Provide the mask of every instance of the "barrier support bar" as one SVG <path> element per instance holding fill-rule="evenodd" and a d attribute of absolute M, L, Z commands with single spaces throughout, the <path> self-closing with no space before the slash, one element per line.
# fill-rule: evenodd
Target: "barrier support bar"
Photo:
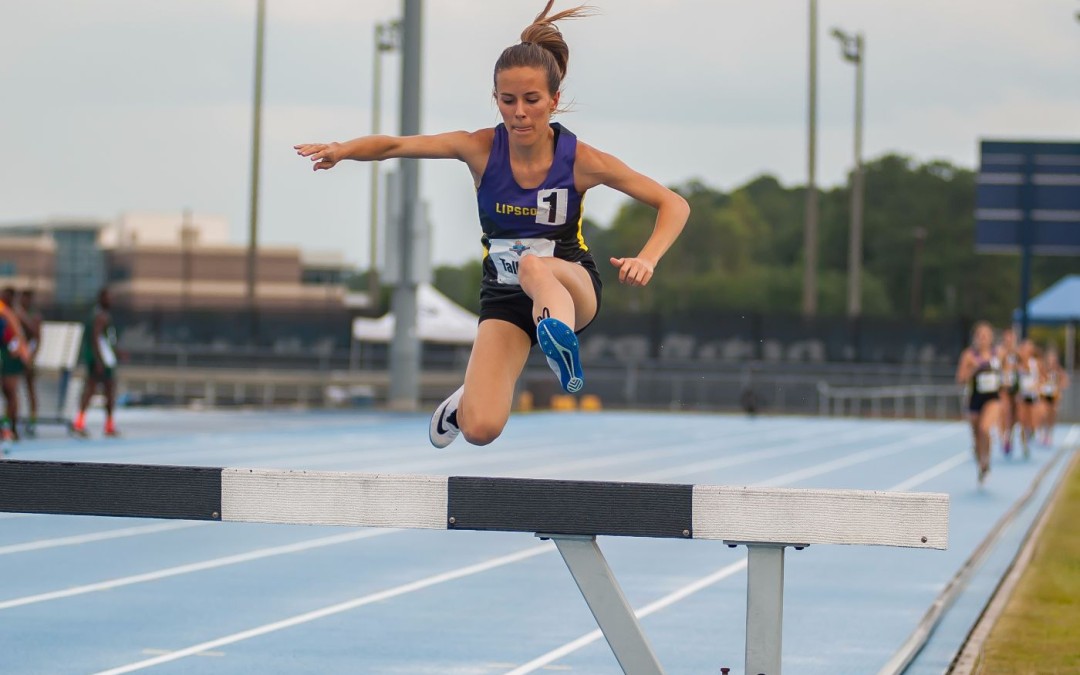
<path fill-rule="evenodd" d="M 569 535 L 537 533 L 536 537 L 553 540 L 616 658 L 626 675 L 663 675 L 664 672 L 635 615 L 597 544 L 595 536 L 585 535 Z"/>
<path fill-rule="evenodd" d="M 784 569 L 785 548 L 791 546 L 799 550 L 805 548 L 806 544 L 744 542 L 724 541 L 729 546 L 747 545 L 748 551 L 745 662 L 745 672 L 749 675 L 781 675 Z"/>

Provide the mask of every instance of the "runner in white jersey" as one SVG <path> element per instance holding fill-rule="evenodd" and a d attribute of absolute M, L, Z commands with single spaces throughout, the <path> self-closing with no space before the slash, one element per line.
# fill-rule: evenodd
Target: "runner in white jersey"
<path fill-rule="evenodd" d="M 1062 393 L 1068 388 L 1070 383 L 1068 375 L 1061 365 L 1056 351 L 1051 349 L 1046 352 L 1040 388 L 1040 397 L 1043 409 L 1040 420 L 1040 439 L 1043 445 L 1048 446 L 1052 445 L 1053 430 L 1056 423 Z"/>
<path fill-rule="evenodd" d="M 1021 342 L 1018 351 L 1018 360 L 1017 367 L 1019 387 L 1018 410 L 1018 418 L 1021 428 L 1021 440 L 1025 457 L 1030 456 L 1030 445 L 1035 432 L 1037 408 L 1039 401 L 1040 370 L 1035 345 L 1030 339 L 1026 339 Z"/>
<path fill-rule="evenodd" d="M 1000 434 L 1002 441 L 1002 451 L 1006 456 L 1011 455 L 1013 431 L 1017 421 L 1017 397 L 1019 389 L 1019 383 L 1017 367 L 1018 360 L 1016 334 L 1012 327 L 1007 327 L 1002 332 L 1001 341 L 997 348 L 997 356 L 1002 368 L 1002 385 L 1000 391 L 1001 408 L 1000 413 Z"/>

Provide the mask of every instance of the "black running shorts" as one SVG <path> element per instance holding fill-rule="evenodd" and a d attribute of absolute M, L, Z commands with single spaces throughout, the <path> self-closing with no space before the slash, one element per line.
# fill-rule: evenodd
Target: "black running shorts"
<path fill-rule="evenodd" d="M 533 315 L 533 301 L 519 286 L 499 285 L 492 280 L 484 279 L 481 286 L 479 323 L 492 318 L 509 322 L 518 327 L 529 336 L 531 344 L 536 345 L 536 321 Z M 595 262 L 591 255 L 586 255 L 577 262 L 589 272 L 596 296 L 597 316 L 599 313 L 602 294 L 602 285 Z M 590 324 L 575 329 L 575 333 L 580 333 Z"/>

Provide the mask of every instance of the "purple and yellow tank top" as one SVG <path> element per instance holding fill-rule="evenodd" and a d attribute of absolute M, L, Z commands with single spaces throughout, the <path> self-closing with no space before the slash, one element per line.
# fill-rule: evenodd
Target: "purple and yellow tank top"
<path fill-rule="evenodd" d="M 540 185 L 531 189 L 520 188 L 515 179 L 510 166 L 508 131 L 503 123 L 495 128 L 490 154 L 477 193 L 479 217 L 483 231 L 481 242 L 485 250 L 483 266 L 485 283 L 514 286 L 518 285 L 517 271 L 520 258 L 527 255 L 552 256 L 575 263 L 589 254 L 582 235 L 582 196 L 574 187 L 574 167 L 577 145 L 577 137 L 557 123 L 551 123 L 555 138 L 554 158 L 548 174 Z"/>

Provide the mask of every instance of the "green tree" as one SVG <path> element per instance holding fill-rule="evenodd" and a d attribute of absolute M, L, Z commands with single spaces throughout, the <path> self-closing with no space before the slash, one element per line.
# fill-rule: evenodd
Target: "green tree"
<path fill-rule="evenodd" d="M 774 176 L 762 175 L 727 194 L 694 179 L 676 188 L 688 201 L 692 210 L 684 232 L 660 264 L 653 282 L 645 288 L 618 288 L 616 273 L 607 258 L 636 255 L 653 230 L 656 214 L 650 207 L 627 199 L 606 228 L 586 218 L 582 231 L 594 254 L 605 286 L 604 306 L 615 310 L 668 313 L 721 310 L 736 310 L 795 314 L 801 311 L 805 186 L 784 186 Z M 863 250 L 862 303 L 865 316 L 902 317 L 910 316 L 915 273 L 921 276 L 920 316 L 929 319 L 987 319 L 999 325 L 1007 322 L 1018 303 L 1019 263 L 1017 255 L 980 255 L 974 250 L 975 173 L 943 161 L 919 162 L 899 154 L 888 154 L 866 163 Z M 821 190 L 819 202 L 819 311 L 822 316 L 845 316 L 847 309 L 848 242 L 850 221 L 850 190 L 845 185 Z M 461 268 L 439 268 L 435 285 L 461 304 L 477 309 L 480 265 L 476 261 Z M 1065 274 L 1077 271 L 1076 258 L 1036 258 L 1033 265 L 1032 293 L 1039 292 Z M 916 256 L 919 231 L 926 233 L 921 256 Z"/>

